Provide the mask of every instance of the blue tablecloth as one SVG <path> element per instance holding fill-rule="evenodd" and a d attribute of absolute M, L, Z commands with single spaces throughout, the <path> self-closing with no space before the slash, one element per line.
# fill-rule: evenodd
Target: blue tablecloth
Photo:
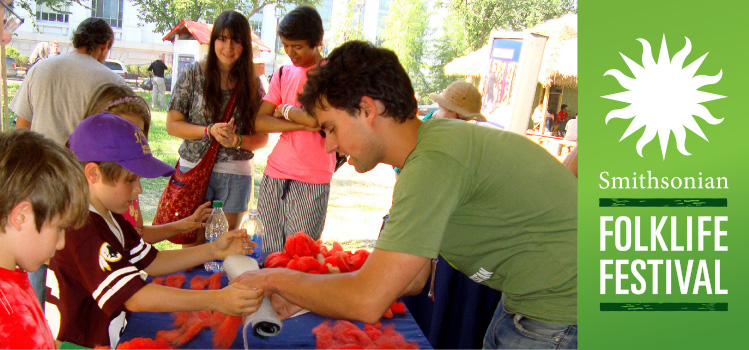
<path fill-rule="evenodd" d="M 433 347 L 437 349 L 471 349 L 482 348 L 483 338 L 502 295 L 500 292 L 475 282 L 462 273 L 453 268 L 441 255 L 438 260 L 435 275 L 435 302 L 427 296 L 430 284 L 429 280 L 422 293 L 416 296 L 404 297 L 403 300 Z"/>
<path fill-rule="evenodd" d="M 264 339 L 255 335 L 248 339 L 248 344 L 251 349 L 284 349 L 303 348 L 314 349 L 317 344 L 312 329 L 327 320 L 333 321 L 335 320 L 311 313 L 312 312 L 283 321 L 283 331 L 277 336 Z M 173 322 L 173 313 L 156 313 L 144 312 L 142 313 L 132 313 L 128 319 L 126 330 L 121 337 L 120 342 L 124 342 L 138 337 L 155 338 L 157 332 L 161 330 L 169 330 L 174 329 Z M 416 341 L 421 349 L 430 349 L 431 346 L 409 312 L 405 314 L 396 314 L 393 319 L 381 319 L 382 326 L 395 325 L 396 330 L 404 336 L 407 341 Z M 205 329 L 189 342 L 183 345 L 182 348 L 189 349 L 207 349 L 212 348 L 213 332 L 209 329 Z M 207 272 L 202 269 L 195 268 L 192 272 L 185 272 L 186 282 L 183 288 L 187 288 L 191 278 L 197 275 L 210 276 Z M 233 349 L 244 349 L 242 333 L 241 328 L 231 347 Z M 222 286 L 228 285 L 228 280 L 224 274 L 222 278 Z M 362 330 L 364 325 L 359 322 L 353 322 Z"/>

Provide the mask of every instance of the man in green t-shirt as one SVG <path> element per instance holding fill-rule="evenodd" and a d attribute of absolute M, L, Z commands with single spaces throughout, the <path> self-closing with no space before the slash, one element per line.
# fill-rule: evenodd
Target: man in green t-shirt
<path fill-rule="evenodd" d="M 397 297 L 421 292 L 430 272 L 430 261 L 441 253 L 450 264 L 473 280 L 502 292 L 503 297 L 484 339 L 484 348 L 577 347 L 577 283 L 576 279 L 577 189 L 575 177 L 545 150 L 517 134 L 453 120 L 434 120 L 424 124 L 416 117 L 417 107 L 410 80 L 393 52 L 362 42 L 349 42 L 333 51 L 323 66 L 311 75 L 299 100 L 320 123 L 326 135 L 326 151 L 349 155 L 349 162 L 359 172 L 369 171 L 379 163 L 386 163 L 403 169 L 394 189 L 391 215 L 366 263 L 358 272 L 325 276 L 305 274 L 285 269 L 266 269 L 240 276 L 242 282 L 275 294 L 277 310 L 284 316 L 299 306 L 329 317 L 374 323 Z"/>

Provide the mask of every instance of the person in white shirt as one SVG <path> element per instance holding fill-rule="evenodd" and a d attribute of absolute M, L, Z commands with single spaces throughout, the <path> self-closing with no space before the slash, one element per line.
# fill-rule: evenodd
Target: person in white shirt
<path fill-rule="evenodd" d="M 564 139 L 567 140 L 573 141 L 577 141 L 577 129 L 578 123 L 577 116 L 576 116 L 568 121 L 567 121 L 565 129 L 565 135 Z"/>

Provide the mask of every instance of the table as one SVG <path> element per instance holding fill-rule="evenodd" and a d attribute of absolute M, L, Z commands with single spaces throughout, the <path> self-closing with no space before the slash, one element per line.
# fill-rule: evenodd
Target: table
<path fill-rule="evenodd" d="M 440 255 L 437 264 L 435 274 L 435 302 L 427 296 L 431 282 L 428 280 L 425 287 L 421 294 L 410 297 L 404 297 L 403 300 L 433 347 L 439 349 L 472 349 L 481 348 L 483 344 L 483 339 L 501 297 L 501 292 L 472 281 L 469 277 L 455 269 Z"/>
<path fill-rule="evenodd" d="M 248 344 L 251 349 L 286 349 L 301 348 L 314 349 L 316 345 L 315 335 L 312 333 L 312 329 L 327 320 L 333 321 L 335 320 L 309 312 L 309 313 L 283 321 L 283 329 L 279 335 L 264 339 L 254 334 L 248 340 Z M 173 317 L 171 313 L 159 313 L 144 312 L 140 313 L 131 313 L 125 330 L 120 339 L 121 343 L 138 337 L 155 338 L 157 331 L 173 329 Z M 404 336 L 407 341 L 415 341 L 421 349 L 431 349 L 431 346 L 412 316 L 408 311 L 404 314 L 396 314 L 393 319 L 381 319 L 382 326 L 394 325 L 396 330 Z M 189 342 L 183 345 L 182 348 L 189 349 L 212 349 L 213 332 L 209 329 L 205 329 Z M 202 268 L 194 268 L 192 272 L 184 272 L 187 281 L 183 288 L 187 288 L 190 279 L 197 275 L 206 276 L 211 275 Z M 242 330 L 240 329 L 236 338 L 232 344 L 231 349 L 244 349 Z M 222 286 L 226 286 L 229 282 L 225 274 L 222 278 Z M 365 326 L 362 322 L 354 322 L 361 329 Z M 149 281 L 153 278 L 149 277 Z"/>

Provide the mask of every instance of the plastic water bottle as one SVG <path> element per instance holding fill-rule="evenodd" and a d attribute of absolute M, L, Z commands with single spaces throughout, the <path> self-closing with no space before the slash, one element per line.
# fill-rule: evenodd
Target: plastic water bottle
<path fill-rule="evenodd" d="M 253 253 L 249 254 L 248 255 L 257 261 L 259 265 L 263 265 L 263 260 L 262 251 L 264 235 L 264 227 L 260 219 L 259 212 L 257 209 L 251 208 L 241 224 L 241 228 L 246 229 L 247 233 L 251 241 L 257 243 L 257 247 L 254 248 Z"/>
<path fill-rule="evenodd" d="M 213 242 L 222 234 L 228 231 L 229 225 L 222 208 L 224 204 L 219 200 L 215 200 L 212 204 L 213 209 L 205 230 L 205 234 L 207 243 Z M 205 270 L 213 273 L 223 271 L 222 264 L 222 260 L 212 260 L 204 263 Z"/>

